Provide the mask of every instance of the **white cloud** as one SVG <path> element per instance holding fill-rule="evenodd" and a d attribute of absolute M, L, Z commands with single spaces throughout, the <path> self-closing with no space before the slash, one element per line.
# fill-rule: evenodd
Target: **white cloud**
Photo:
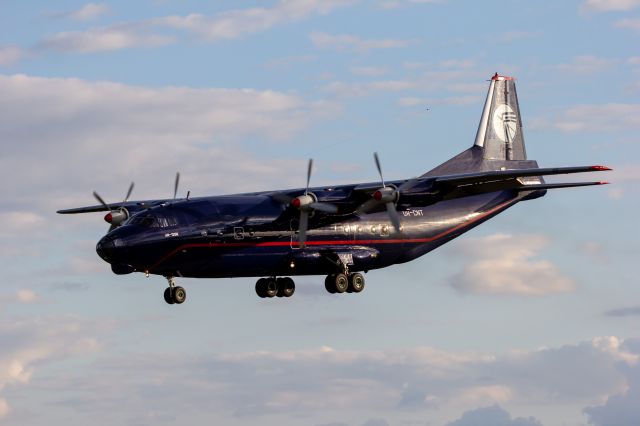
<path fill-rule="evenodd" d="M 204 410 L 244 417 L 251 416 L 259 424 L 261 416 L 312 416 L 327 412 L 370 411 L 373 406 L 380 413 L 396 411 L 400 408 L 455 413 L 485 405 L 500 404 L 560 406 L 565 404 L 584 405 L 624 391 L 627 384 L 623 366 L 633 366 L 627 343 L 609 337 L 560 347 L 498 354 L 482 354 L 445 351 L 427 347 L 378 351 L 348 351 L 325 348 L 280 352 L 259 351 L 255 352 L 188 355 L 179 353 L 159 354 L 132 353 L 123 358 L 103 358 L 93 366 L 67 378 L 75 387 L 92 389 L 65 399 L 65 407 L 98 415 L 116 409 L 124 416 L 139 412 L 139 406 L 147 406 L 152 400 L 159 416 L 170 415 L 174 407 L 170 403 L 175 394 L 181 395 L 184 410 L 195 413 Z M 70 385 L 62 380 L 46 383 L 52 391 Z M 137 395 L 127 404 L 122 405 L 123 395 Z"/>
<path fill-rule="evenodd" d="M 635 363 L 631 365 L 624 363 L 620 364 L 620 369 L 624 371 L 627 379 L 627 389 L 621 393 L 609 396 L 604 404 L 596 406 L 591 406 L 584 409 L 585 414 L 589 417 L 589 423 L 595 426 L 624 425 L 636 425 L 640 419 L 640 406 L 637 401 L 640 401 L 640 364 Z M 631 342 L 637 351 L 640 341 Z"/>
<path fill-rule="evenodd" d="M 89 82 L 76 79 L 43 78 L 16 75 L 0 77 L 0 125 L 8 148 L 0 159 L 0 165 L 6 175 L 21 176 L 21 186 L 17 187 L 9 180 L 2 181 L 2 191 L 13 200 L 2 217 L 23 228 L 43 223 L 36 207 L 46 208 L 47 213 L 62 208 L 96 203 L 90 195 L 95 188 L 108 200 L 121 199 L 130 180 L 138 180 L 134 198 L 166 197 L 172 193 L 172 184 L 176 169 L 182 172 L 182 191 L 191 190 L 194 195 L 264 189 L 275 186 L 302 184 L 303 171 L 294 177 L 291 173 L 292 161 L 288 158 L 268 162 L 243 148 L 242 143 L 246 138 L 275 143 L 288 140 L 301 131 L 335 111 L 335 105 L 324 102 L 308 102 L 296 95 L 269 90 L 172 87 L 150 88 L 106 82 Z M 47 220 L 49 227 L 69 218 L 57 217 Z M 166 187 L 156 183 L 166 181 Z M 305 170 L 301 159 L 300 170 Z M 31 171 L 25 175 L 25 166 Z"/>
<path fill-rule="evenodd" d="M 627 132 L 640 129 L 640 105 L 631 103 L 612 103 L 601 105 L 579 105 L 571 107 L 564 111 L 556 114 L 552 117 L 544 117 L 531 120 L 532 126 L 537 128 L 552 127 L 564 132 Z"/>
<path fill-rule="evenodd" d="M 6 416 L 11 410 L 9 405 L 5 399 L 4 398 L 0 398 L 0 419 Z"/>
<path fill-rule="evenodd" d="M 614 61 L 592 55 L 583 55 L 574 57 L 571 62 L 557 65 L 553 68 L 556 70 L 563 73 L 583 75 L 591 75 L 606 71 L 616 62 Z"/>
<path fill-rule="evenodd" d="M 472 96 L 475 100 L 481 101 L 487 88 L 485 84 L 469 84 L 463 82 L 473 80 L 483 80 L 484 73 L 475 69 L 469 69 L 463 63 L 459 69 L 442 69 L 447 67 L 439 65 L 435 66 L 441 69 L 423 71 L 416 75 L 410 75 L 404 78 L 368 81 L 369 82 L 354 82 L 334 81 L 323 87 L 326 91 L 341 97 L 353 97 L 368 96 L 380 92 L 394 92 L 411 91 L 411 96 L 405 98 L 422 99 L 433 99 L 433 103 L 450 104 L 470 104 Z M 409 72 L 418 68 L 432 68 L 426 64 L 407 63 Z M 456 96 L 448 96 L 446 92 L 455 92 Z M 404 100 L 403 105 L 411 104 L 411 100 Z M 432 94 L 427 98 L 420 96 L 426 93 Z"/>
<path fill-rule="evenodd" d="M 391 39 L 363 39 L 357 36 L 348 34 L 334 35 L 321 32 L 315 32 L 310 35 L 311 40 L 316 47 L 324 49 L 334 49 L 340 51 L 346 51 L 365 52 L 377 49 L 404 48 L 415 42 L 415 40 Z"/>
<path fill-rule="evenodd" d="M 38 45 L 37 49 L 52 50 L 69 53 L 89 53 L 105 51 L 111 51 L 129 48 L 151 46 L 159 46 L 169 44 L 174 41 L 173 37 L 157 34 L 153 34 L 146 32 L 135 26 L 121 25 L 105 28 L 97 28 L 84 31 L 62 32 L 44 38 Z"/>
<path fill-rule="evenodd" d="M 447 0 L 384 0 L 379 2 L 380 7 L 384 9 L 394 9 L 399 7 L 420 4 L 434 4 L 443 3 Z"/>
<path fill-rule="evenodd" d="M 95 352 L 100 346 L 95 334 L 103 331 L 108 327 L 104 324 L 97 324 L 92 321 L 69 316 L 47 317 L 17 317 L 5 315 L 0 323 L 0 344 L 2 348 L 0 355 L 0 391 L 5 390 L 9 387 L 16 388 L 27 386 L 31 381 L 37 368 L 42 365 L 63 358 L 71 356 L 81 356 Z M 5 398 L 0 398 L 0 418 L 7 415 L 11 409 L 10 404 Z"/>
<path fill-rule="evenodd" d="M 357 76 L 372 77 L 378 77 L 386 74 L 390 71 L 384 67 L 365 66 L 363 67 L 352 67 L 350 70 L 352 74 Z"/>
<path fill-rule="evenodd" d="M 38 300 L 38 298 L 37 294 L 33 291 L 29 289 L 21 289 L 16 292 L 16 299 L 21 303 L 32 303 Z"/>
<path fill-rule="evenodd" d="M 640 0 L 587 0 L 581 5 L 581 10 L 586 11 L 602 12 L 613 11 L 627 11 L 640 6 Z"/>
<path fill-rule="evenodd" d="M 78 53 L 89 53 L 138 47 L 159 46 L 174 42 L 179 34 L 164 35 L 161 31 L 170 30 L 198 36 L 204 41 L 213 42 L 225 39 L 232 39 L 267 30 L 277 25 L 300 20 L 313 15 L 325 15 L 339 7 L 350 4 L 354 0 L 311 0 L 303 1 L 281 0 L 270 8 L 259 8 L 239 9 L 221 12 L 212 16 L 198 14 L 165 16 L 82 31 L 60 32 L 44 38 L 38 45 L 39 49 Z M 100 5 L 88 5 L 73 13 L 88 19 L 105 12 Z"/>
<path fill-rule="evenodd" d="M 575 283 L 570 279 L 562 275 L 556 266 L 550 261 L 536 258 L 548 242 L 548 238 L 541 235 L 519 235 L 495 234 L 489 236 L 461 241 L 457 249 L 458 255 L 465 258 L 465 265 L 462 271 L 450 278 L 451 285 L 457 290 L 464 293 L 513 294 L 529 296 L 539 296 L 553 293 L 566 292 L 574 289 Z"/>
<path fill-rule="evenodd" d="M 95 19 L 107 13 L 109 9 L 107 5 L 100 3 L 89 3 L 76 10 L 66 14 L 69 18 L 80 21 L 85 21 Z"/>
<path fill-rule="evenodd" d="M 463 413 L 460 419 L 447 424 L 446 426 L 542 426 L 542 424 L 536 419 L 532 417 L 526 418 L 520 417 L 513 419 L 509 413 L 497 404 L 492 406 L 483 407 Z"/>
<path fill-rule="evenodd" d="M 615 22 L 614 25 L 617 28 L 628 29 L 634 31 L 640 31 L 640 19 L 626 18 L 628 19 L 622 19 Z"/>
<path fill-rule="evenodd" d="M 6 66 L 11 65 L 19 61 L 23 56 L 24 58 L 25 53 L 22 49 L 16 46 L 6 45 L 0 45 L 0 66 Z"/>

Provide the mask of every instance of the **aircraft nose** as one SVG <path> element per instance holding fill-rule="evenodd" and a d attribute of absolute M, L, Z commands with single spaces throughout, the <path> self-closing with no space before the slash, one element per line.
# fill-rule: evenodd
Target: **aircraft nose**
<path fill-rule="evenodd" d="M 110 235 L 106 235 L 97 243 L 96 247 L 96 251 L 99 256 L 104 260 L 109 263 L 113 263 L 116 251 L 118 247 L 122 245 L 122 241 L 118 238 L 114 238 L 114 237 Z"/>

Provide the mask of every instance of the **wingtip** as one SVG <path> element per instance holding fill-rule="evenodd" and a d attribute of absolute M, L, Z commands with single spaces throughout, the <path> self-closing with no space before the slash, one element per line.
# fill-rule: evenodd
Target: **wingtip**
<path fill-rule="evenodd" d="M 602 181 L 597 183 L 599 184 L 597 185 L 606 185 L 610 184 L 610 182 Z"/>
<path fill-rule="evenodd" d="M 591 170 L 596 171 L 611 171 L 612 169 L 606 166 L 600 165 L 594 165 L 596 166 L 591 166 Z"/>

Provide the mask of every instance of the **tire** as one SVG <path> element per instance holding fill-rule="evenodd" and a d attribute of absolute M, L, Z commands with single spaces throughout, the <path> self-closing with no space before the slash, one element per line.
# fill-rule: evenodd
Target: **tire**
<path fill-rule="evenodd" d="M 336 293 L 343 293 L 347 290 L 349 286 L 349 282 L 348 278 L 345 274 L 341 273 L 334 275 L 334 284 Z"/>
<path fill-rule="evenodd" d="M 282 295 L 282 297 L 290 297 L 294 294 L 295 290 L 295 284 L 292 278 L 287 277 L 279 280 L 278 287 L 278 293 Z"/>
<path fill-rule="evenodd" d="M 365 280 L 364 276 L 360 273 L 354 273 L 349 275 L 349 290 L 347 290 L 354 293 L 358 293 L 361 292 L 364 288 L 365 284 Z"/>
<path fill-rule="evenodd" d="M 172 297 L 171 287 L 167 287 L 164 292 L 164 299 L 167 304 L 173 304 L 175 303 Z"/>
<path fill-rule="evenodd" d="M 328 275 L 325 279 L 325 288 L 329 293 L 334 294 L 336 293 L 335 284 L 335 279 L 334 275 Z"/>
<path fill-rule="evenodd" d="M 183 304 L 186 299 L 186 293 L 185 289 L 179 286 L 175 286 L 177 287 L 174 287 L 172 296 L 174 303 L 179 304 Z"/>
<path fill-rule="evenodd" d="M 276 279 L 271 278 L 267 278 L 269 279 L 266 279 L 265 290 L 265 296 L 271 298 L 277 295 L 278 291 L 278 287 Z"/>
<path fill-rule="evenodd" d="M 264 278 L 261 278 L 257 280 L 255 287 L 256 294 L 261 298 L 263 298 L 267 297 L 266 294 L 266 281 L 268 281 Z"/>

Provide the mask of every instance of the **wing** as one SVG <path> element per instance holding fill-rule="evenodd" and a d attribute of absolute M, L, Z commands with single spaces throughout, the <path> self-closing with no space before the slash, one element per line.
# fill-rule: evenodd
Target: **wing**
<path fill-rule="evenodd" d="M 176 201 L 172 199 L 165 199 L 161 200 L 131 201 L 123 203 L 122 202 L 96 205 L 84 207 L 67 209 L 58 210 L 57 214 L 74 214 L 87 213 L 116 210 L 123 207 L 133 214 L 141 210 L 165 203 Z"/>

